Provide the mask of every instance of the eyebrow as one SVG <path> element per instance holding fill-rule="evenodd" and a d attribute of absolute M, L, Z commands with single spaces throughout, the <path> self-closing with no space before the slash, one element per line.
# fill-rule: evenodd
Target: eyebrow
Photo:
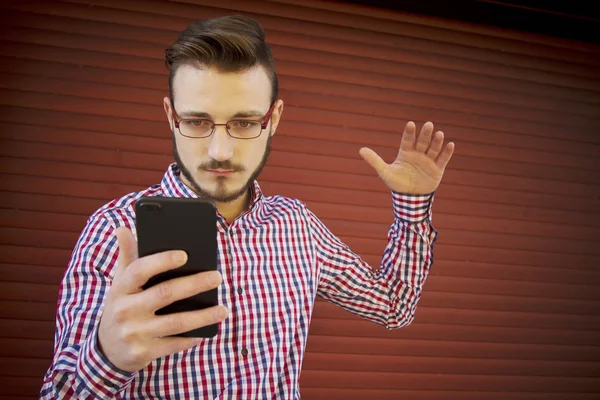
<path fill-rule="evenodd" d="M 204 112 L 192 111 L 185 111 L 177 114 L 181 117 L 186 118 L 194 117 L 193 118 L 209 119 L 213 120 L 212 116 L 208 113 Z M 231 117 L 231 119 L 242 118 L 258 117 L 262 117 L 266 114 L 257 110 L 246 110 L 244 111 L 240 111 Z"/>

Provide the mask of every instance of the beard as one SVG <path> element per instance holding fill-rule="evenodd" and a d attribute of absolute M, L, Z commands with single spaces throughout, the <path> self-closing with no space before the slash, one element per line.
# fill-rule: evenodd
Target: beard
<path fill-rule="evenodd" d="M 232 192 L 228 192 L 226 188 L 227 177 L 222 176 L 216 177 L 217 181 L 217 187 L 215 192 L 211 193 L 202 188 L 182 161 L 177 148 L 175 137 L 175 132 L 173 132 L 172 139 L 174 158 L 182 174 L 192 186 L 192 190 L 200 197 L 209 199 L 218 202 L 231 202 L 237 199 L 244 194 L 252 185 L 254 181 L 259 175 L 267 162 L 271 150 L 272 132 L 271 128 L 267 141 L 266 146 L 261 162 L 245 183 L 239 190 Z M 247 169 L 243 166 L 234 164 L 230 161 L 219 161 L 213 159 L 199 166 L 197 170 L 222 169 L 231 170 L 237 172 L 242 172 Z"/>

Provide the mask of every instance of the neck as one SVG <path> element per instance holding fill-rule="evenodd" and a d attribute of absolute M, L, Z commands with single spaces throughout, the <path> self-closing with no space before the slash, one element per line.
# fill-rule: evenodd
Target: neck
<path fill-rule="evenodd" d="M 226 220 L 229 225 L 232 222 L 239 216 L 248 208 L 250 200 L 250 190 L 246 190 L 241 196 L 234 200 L 230 202 L 224 202 L 214 201 L 218 211 Z M 181 181 L 190 189 L 198 194 L 194 187 L 183 174 L 180 177 Z"/>
<path fill-rule="evenodd" d="M 245 193 L 236 199 L 230 202 L 219 202 L 215 201 L 215 204 L 220 214 L 225 218 L 228 223 L 232 222 L 239 216 L 248 208 L 250 200 L 250 192 L 248 189 Z"/>

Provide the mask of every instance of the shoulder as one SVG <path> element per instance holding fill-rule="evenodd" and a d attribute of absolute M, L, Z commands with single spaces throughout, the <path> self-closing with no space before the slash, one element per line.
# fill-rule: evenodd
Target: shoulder
<path fill-rule="evenodd" d="M 310 230 L 315 221 L 315 216 L 304 201 L 294 198 L 278 195 L 265 197 L 260 215 L 263 222 L 273 222 L 286 225 L 291 224 L 296 227 L 304 227 Z"/>
<path fill-rule="evenodd" d="M 135 201 L 144 196 L 158 196 L 162 194 L 159 186 L 153 186 L 145 190 L 130 193 L 105 204 L 92 213 L 89 217 L 76 245 L 70 261 L 69 270 L 97 270 L 107 277 L 112 275 L 112 269 L 116 262 L 118 251 L 118 244 L 114 232 L 118 227 L 123 226 L 128 227 L 135 235 Z"/>
<path fill-rule="evenodd" d="M 130 193 L 106 203 L 96 210 L 90 215 L 88 223 L 92 223 L 102 221 L 110 224 L 112 228 L 123 226 L 133 229 L 135 224 L 135 203 L 139 198 L 149 196 L 161 196 L 162 192 L 159 185 L 153 185 L 144 190 Z"/>
<path fill-rule="evenodd" d="M 263 201 L 265 206 L 269 209 L 275 212 L 294 213 L 298 213 L 305 214 L 308 209 L 305 203 L 301 200 L 289 197 L 278 195 L 272 196 L 265 196 Z"/>

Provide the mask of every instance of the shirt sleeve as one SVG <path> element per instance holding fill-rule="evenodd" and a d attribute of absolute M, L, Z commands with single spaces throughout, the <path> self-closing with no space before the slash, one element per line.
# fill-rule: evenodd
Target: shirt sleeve
<path fill-rule="evenodd" d="M 110 399 L 115 397 L 119 391 L 125 389 L 135 375 L 119 369 L 109 362 L 98 347 L 97 331 L 105 297 L 111 284 L 111 271 L 117 260 L 118 246 L 114 233 L 115 227 L 106 218 L 93 216 L 88 221 L 77 242 L 59 290 L 55 336 L 54 355 L 51 366 L 45 374 L 40 394 L 40 399 Z"/>
<path fill-rule="evenodd" d="M 413 321 L 417 304 L 421 296 L 422 288 L 433 261 L 433 246 L 437 237 L 437 231 L 433 228 L 431 208 L 435 193 L 423 195 L 411 195 L 392 192 L 393 207 L 395 218 L 388 232 L 388 241 L 379 268 L 375 270 L 332 234 L 316 216 L 309 211 L 312 236 L 315 246 L 319 275 L 318 295 L 362 317 L 391 329 L 407 325 Z"/>

